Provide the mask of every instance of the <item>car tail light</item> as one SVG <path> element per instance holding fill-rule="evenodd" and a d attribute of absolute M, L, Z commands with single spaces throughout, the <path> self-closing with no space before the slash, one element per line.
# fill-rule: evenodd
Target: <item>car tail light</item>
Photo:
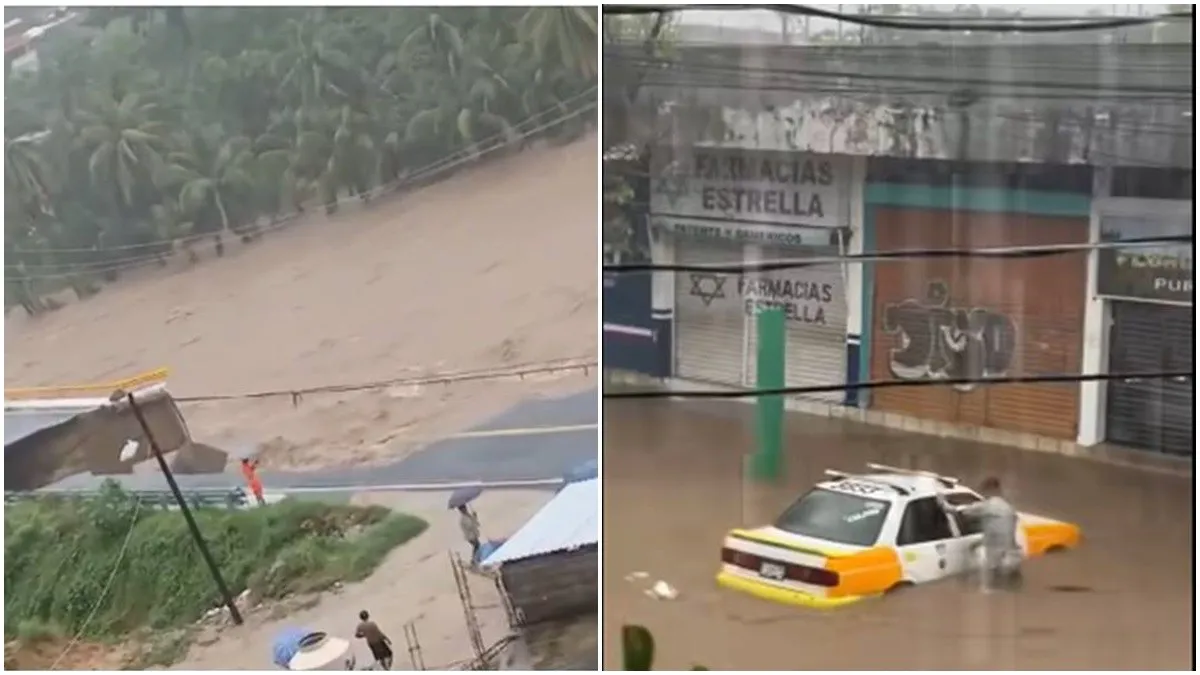
<path fill-rule="evenodd" d="M 752 570 L 756 570 L 761 562 L 761 557 L 726 547 L 727 548 L 722 548 L 721 555 L 723 563 L 732 565 Z"/>
<path fill-rule="evenodd" d="M 794 581 L 824 587 L 834 587 L 838 585 L 840 578 L 837 572 L 821 568 L 817 568 L 797 565 L 787 565 L 787 578 Z"/>
<path fill-rule="evenodd" d="M 784 579 L 801 583 L 825 587 L 836 587 L 840 581 L 838 573 L 830 570 L 788 563 L 771 559 L 765 559 L 761 556 L 725 547 L 721 549 L 721 558 L 723 563 L 749 570 L 758 573 L 764 562 L 768 562 L 784 567 Z"/>

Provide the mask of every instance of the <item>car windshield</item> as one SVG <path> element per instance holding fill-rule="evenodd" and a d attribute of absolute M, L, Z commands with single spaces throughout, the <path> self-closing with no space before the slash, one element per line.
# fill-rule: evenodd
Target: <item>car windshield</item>
<path fill-rule="evenodd" d="M 816 488 L 798 499 L 780 516 L 774 527 L 795 534 L 847 545 L 872 546 L 877 541 L 890 506 L 889 502 L 820 488 Z"/>

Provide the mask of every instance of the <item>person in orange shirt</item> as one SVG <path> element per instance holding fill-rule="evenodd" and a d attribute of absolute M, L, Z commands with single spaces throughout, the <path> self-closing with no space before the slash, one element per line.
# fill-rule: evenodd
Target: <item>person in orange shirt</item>
<path fill-rule="evenodd" d="M 241 459 L 241 467 L 242 473 L 250 489 L 260 506 L 265 505 L 262 481 L 257 474 L 257 468 L 258 464 L 257 460 L 246 458 Z"/>

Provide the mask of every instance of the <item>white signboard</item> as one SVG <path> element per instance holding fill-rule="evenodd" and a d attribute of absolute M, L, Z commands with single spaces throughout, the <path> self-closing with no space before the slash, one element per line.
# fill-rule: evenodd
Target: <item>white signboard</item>
<path fill-rule="evenodd" d="M 693 148 L 672 158 L 670 148 L 652 154 L 651 215 L 751 223 L 763 225 L 833 228 L 847 225 L 850 173 L 849 158 L 839 156 L 769 151 L 749 151 L 725 149 Z"/>
<path fill-rule="evenodd" d="M 708 311 L 740 311 L 749 317 L 764 309 L 782 309 L 787 321 L 826 327 L 835 317 L 839 319 L 845 314 L 830 303 L 844 303 L 840 271 L 836 268 L 803 268 L 770 272 L 757 277 L 701 272 L 689 273 L 690 288 L 688 295 L 698 299 Z"/>
<path fill-rule="evenodd" d="M 715 221 L 706 219 L 684 218 L 653 215 L 650 220 L 650 228 L 657 230 L 695 238 L 787 247 L 822 247 L 839 246 L 836 231 L 812 227 L 782 227 L 778 225 Z"/>

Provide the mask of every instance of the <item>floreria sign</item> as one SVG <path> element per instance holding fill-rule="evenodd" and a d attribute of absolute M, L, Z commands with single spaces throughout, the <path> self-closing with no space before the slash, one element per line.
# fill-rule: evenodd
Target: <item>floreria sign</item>
<path fill-rule="evenodd" d="M 1191 250 L 1185 247 L 1170 251 L 1135 249 L 1104 249 L 1099 251 L 1098 284 L 1098 293 L 1103 295 L 1139 299 L 1189 303 L 1193 301 L 1194 285 L 1193 256 Z"/>

